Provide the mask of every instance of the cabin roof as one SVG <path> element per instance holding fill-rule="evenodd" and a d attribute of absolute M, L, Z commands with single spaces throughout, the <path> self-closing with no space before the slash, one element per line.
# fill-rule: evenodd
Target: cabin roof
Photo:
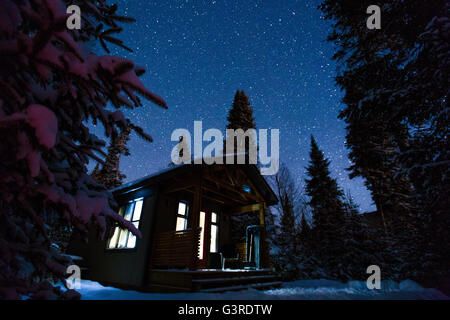
<path fill-rule="evenodd" d="M 111 190 L 114 195 L 124 194 L 147 187 L 155 186 L 177 175 L 185 173 L 191 170 L 195 170 L 201 167 L 211 167 L 217 164 L 208 165 L 204 164 L 182 164 L 180 165 L 175 165 L 159 171 L 139 179 L 126 183 L 121 186 Z M 261 175 L 257 166 L 252 164 L 247 164 L 245 165 L 239 165 L 244 169 L 244 171 L 264 198 L 266 202 L 266 204 L 270 206 L 279 202 L 274 192 L 267 182 L 265 178 Z"/>

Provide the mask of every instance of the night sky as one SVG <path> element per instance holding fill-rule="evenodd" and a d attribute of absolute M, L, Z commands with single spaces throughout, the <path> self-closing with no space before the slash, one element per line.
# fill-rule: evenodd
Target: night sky
<path fill-rule="evenodd" d="M 226 118 L 237 89 L 244 90 L 249 98 L 254 111 L 257 128 L 280 128 L 280 160 L 287 165 L 300 185 L 304 184 L 305 172 L 309 157 L 310 135 L 314 135 L 320 147 L 331 162 L 332 175 L 345 191 L 349 190 L 363 211 L 374 210 L 372 200 L 361 179 L 350 180 L 345 169 L 350 166 L 345 145 L 345 123 L 337 118 L 338 112 L 344 107 L 341 103 L 342 94 L 334 82 L 336 67 L 331 58 L 333 54 L 333 45 L 325 41 L 330 28 L 317 7 L 321 0 L 284 0 L 244 1 L 240 0 L 128 1 L 119 0 L 119 13 L 134 17 L 138 23 L 123 25 L 125 29 L 120 38 L 135 51 L 131 53 L 121 49 L 114 49 L 112 53 L 129 58 L 147 69 L 147 73 L 141 78 L 147 88 L 163 97 L 169 106 L 167 111 L 146 101 L 143 107 L 124 113 L 154 138 L 154 143 L 147 143 L 132 134 L 129 144 L 131 156 L 122 158 L 121 169 L 129 181 L 145 176 L 166 167 L 170 161 L 170 153 L 175 143 L 170 141 L 171 132 L 178 128 L 186 128 L 193 132 L 193 120 L 202 120 L 204 129 L 217 128 L 225 132 Z"/>

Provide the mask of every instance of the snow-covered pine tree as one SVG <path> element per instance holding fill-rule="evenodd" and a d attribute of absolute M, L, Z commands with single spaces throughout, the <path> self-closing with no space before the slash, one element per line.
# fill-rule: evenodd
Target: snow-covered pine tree
<path fill-rule="evenodd" d="M 64 281 L 68 259 L 62 256 L 51 245 L 43 218 L 46 213 L 58 214 L 66 224 L 82 233 L 87 233 L 91 226 L 96 229 L 100 237 L 105 236 L 107 221 L 115 221 L 139 236 L 139 231 L 114 211 L 115 202 L 105 187 L 94 182 L 87 172 L 86 166 L 90 158 L 102 162 L 95 154 L 104 144 L 89 130 L 88 121 L 103 124 L 107 138 L 128 126 L 144 138 L 151 139 L 140 128 L 130 123 L 119 110 L 110 110 L 106 107 L 110 102 L 115 109 L 124 106 L 134 108 L 141 105 L 140 95 L 163 107 L 167 106 L 162 99 L 145 88 L 139 78 L 145 71 L 131 61 L 118 56 L 96 55 L 90 48 L 94 41 L 99 41 L 105 49 L 107 41 L 124 47 L 123 43 L 112 36 L 122 30 L 117 23 L 133 20 L 118 14 L 117 5 L 110 5 L 104 0 L 76 1 L 82 12 L 82 29 L 69 31 L 66 27 L 66 7 L 74 1 L 55 0 L 51 1 L 39 0 L 20 1 L 2 0 L 0 14 L 0 261 L 0 299 L 20 299 L 23 295 L 37 298 L 76 297 L 73 291 L 63 292 L 48 281 L 48 276 Z"/>
<path fill-rule="evenodd" d="M 412 134 L 408 142 L 408 148 L 403 151 L 400 158 L 407 175 L 413 183 L 417 194 L 416 203 L 422 209 L 418 219 L 418 236 L 421 240 L 419 251 L 421 255 L 427 257 L 421 264 L 420 273 L 428 273 L 431 265 L 437 274 L 444 274 L 448 277 L 450 273 L 450 246 L 441 244 L 450 242 L 450 178 L 449 109 L 450 57 L 450 2 L 442 0 L 434 2 L 425 15 L 422 11 L 424 4 L 416 0 L 410 16 L 421 21 L 412 34 L 414 42 L 404 49 L 413 52 L 413 57 L 406 66 L 405 78 L 397 93 L 397 103 L 401 103 L 402 110 L 405 110 Z"/>
<path fill-rule="evenodd" d="M 363 29 L 361 22 L 367 20 L 366 9 L 372 2 L 366 1 L 327 0 L 320 6 L 326 17 L 334 22 L 334 29 L 329 38 L 338 48 L 335 57 L 341 67 L 336 81 L 345 92 L 343 101 L 346 105 L 340 116 L 347 122 L 347 143 L 351 149 L 351 158 L 354 163 L 352 174 L 364 177 L 381 212 L 387 206 L 391 208 L 393 226 L 405 232 L 405 237 L 392 231 L 391 236 L 405 239 L 420 236 L 418 229 L 422 229 L 427 238 L 422 241 L 434 243 L 433 248 L 422 245 L 422 256 L 428 256 L 433 251 L 441 257 L 440 269 L 449 270 L 448 259 L 450 248 L 438 244 L 450 242 L 448 230 L 450 226 L 449 199 L 450 182 L 449 173 L 450 154 L 448 146 L 448 90 L 450 63 L 449 36 L 450 3 L 444 0 L 437 0 L 431 5 L 420 0 L 403 1 L 397 0 L 384 1 L 381 7 L 384 24 L 381 31 Z M 412 247 L 407 257 L 413 257 L 418 251 Z"/>
<path fill-rule="evenodd" d="M 108 151 L 103 165 L 100 170 L 98 163 L 94 170 L 91 174 L 92 178 L 98 183 L 104 185 L 108 190 L 113 189 L 122 185 L 123 181 L 127 176 L 120 172 L 120 160 L 122 155 L 129 155 L 129 151 L 127 147 L 127 143 L 129 140 L 129 136 L 131 132 L 129 126 L 124 127 L 126 128 L 121 129 L 120 134 L 112 136 L 110 144 L 108 147 Z"/>
<path fill-rule="evenodd" d="M 403 121 L 395 103 L 393 105 L 393 90 L 398 84 L 403 73 L 396 65 L 396 57 L 392 57 L 390 48 L 399 45 L 398 40 L 395 35 L 392 39 L 381 38 L 381 32 L 371 31 L 361 27 L 361 22 L 367 19 L 366 9 L 370 5 L 369 1 L 348 2 L 344 1 L 324 1 L 321 7 L 328 18 L 334 17 L 339 20 L 328 39 L 338 44 L 338 49 L 334 58 L 346 65 L 336 79 L 339 86 L 345 90 L 344 102 L 347 107 L 339 115 L 347 124 L 347 145 L 350 149 L 350 158 L 353 163 L 350 169 L 350 177 L 363 176 L 367 187 L 371 192 L 379 213 L 387 231 L 389 231 L 389 220 L 385 217 L 402 212 L 406 212 L 411 209 L 411 185 L 399 170 L 400 166 L 397 158 L 401 149 L 407 145 L 408 128 Z M 392 9 L 390 5 L 382 5 L 383 21 L 389 21 L 389 13 Z M 384 42 L 383 47 L 382 52 L 376 48 L 380 41 Z M 402 19 L 400 15 L 393 17 L 391 21 Z M 396 6 L 404 6 L 398 1 L 394 0 Z M 359 40 L 354 42 L 355 36 Z"/>

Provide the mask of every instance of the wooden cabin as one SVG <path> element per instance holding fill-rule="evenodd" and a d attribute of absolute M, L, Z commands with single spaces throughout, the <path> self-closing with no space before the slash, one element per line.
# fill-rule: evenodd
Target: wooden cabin
<path fill-rule="evenodd" d="M 113 236 L 102 241 L 97 240 L 95 232 L 91 233 L 87 244 L 74 238 L 70 246 L 70 254 L 82 256 L 88 270 L 88 278 L 109 285 L 144 290 L 166 292 L 189 291 L 217 291 L 237 289 L 250 286 L 260 288 L 275 286 L 279 284 L 270 269 L 269 249 L 265 239 L 265 212 L 267 207 L 278 203 L 274 193 L 255 165 L 196 165 L 192 164 L 172 167 L 158 173 L 124 185 L 114 190 L 113 194 L 119 205 L 119 214 L 134 224 L 142 234 L 142 238 L 138 239 L 127 230 L 116 227 Z M 238 217 L 241 223 L 234 222 Z"/>

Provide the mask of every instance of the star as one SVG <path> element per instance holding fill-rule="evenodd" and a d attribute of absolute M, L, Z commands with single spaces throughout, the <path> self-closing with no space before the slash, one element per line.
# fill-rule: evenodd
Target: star
<path fill-rule="evenodd" d="M 314 135 L 320 147 L 330 159 L 332 176 L 336 178 L 344 191 L 349 190 L 364 212 L 374 210 L 370 194 L 360 179 L 350 180 L 346 170 L 349 166 L 348 151 L 345 145 L 345 124 L 337 118 L 341 106 L 342 92 L 335 85 L 336 66 L 332 58 L 335 49 L 325 41 L 330 29 L 317 7 L 321 0 L 305 0 L 282 6 L 276 1 L 243 2 L 238 0 L 182 2 L 178 5 L 152 0 L 138 0 L 132 1 L 118 0 L 118 13 L 129 15 L 138 21 L 133 24 L 123 24 L 124 30 L 120 35 L 125 44 L 135 51 L 131 54 L 119 48 L 114 49 L 113 54 L 128 57 L 147 70 L 141 79 L 148 89 L 163 97 L 169 106 L 168 110 L 161 109 L 144 100 L 144 107 L 126 111 L 126 115 L 153 137 L 154 143 L 146 143 L 133 134 L 129 143 L 131 155 L 121 160 L 121 169 L 129 181 L 137 179 L 166 167 L 170 161 L 170 155 L 175 143 L 171 141 L 171 133 L 178 128 L 193 130 L 193 121 L 203 119 L 203 127 L 225 130 L 227 114 L 237 89 L 244 90 L 249 97 L 258 128 L 278 128 L 280 132 L 280 160 L 289 167 L 299 186 L 304 186 L 305 170 L 309 160 L 309 135 Z M 101 136 L 101 128 L 96 127 L 94 131 Z"/>

